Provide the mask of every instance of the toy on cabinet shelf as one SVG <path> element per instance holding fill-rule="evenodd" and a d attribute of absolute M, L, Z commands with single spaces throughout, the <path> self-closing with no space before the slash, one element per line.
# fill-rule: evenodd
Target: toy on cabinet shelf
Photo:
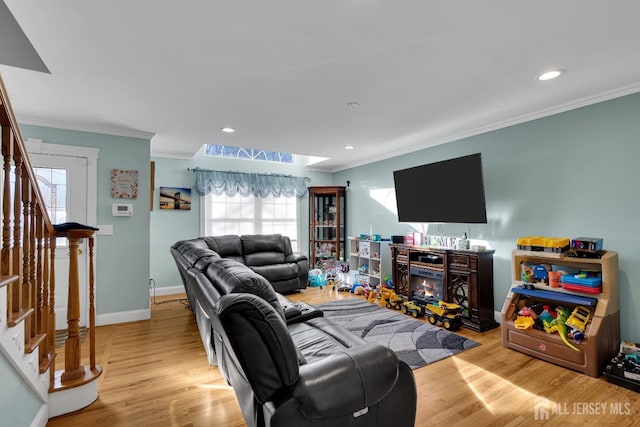
<path fill-rule="evenodd" d="M 535 264 L 531 262 L 523 261 L 520 266 L 521 272 L 521 278 L 520 280 L 525 283 L 533 283 L 535 282 L 534 275 L 534 270 Z"/>
<path fill-rule="evenodd" d="M 549 284 L 548 272 L 552 269 L 551 265 L 547 264 L 539 264 L 534 266 L 533 273 L 534 282 L 538 283 Z"/>
<path fill-rule="evenodd" d="M 560 337 L 565 345 L 574 350 L 579 352 L 580 350 L 568 341 L 568 328 L 565 322 L 567 321 L 569 313 L 568 310 L 562 307 L 557 307 L 556 310 L 557 316 L 553 321 L 543 320 L 545 332 L 550 333 L 557 332 Z"/>
<path fill-rule="evenodd" d="M 518 329 L 530 329 L 535 325 L 535 321 L 532 317 L 528 316 L 521 316 L 519 315 L 514 322 L 515 327 Z"/>
<path fill-rule="evenodd" d="M 382 283 L 381 277 L 385 274 L 386 265 L 389 261 L 388 252 L 390 246 L 375 235 L 361 234 L 360 237 L 349 237 L 349 260 L 353 270 L 357 270 L 360 275 L 369 277 L 369 283 L 374 287 Z"/>
<path fill-rule="evenodd" d="M 518 312 L 517 318 L 514 322 L 515 327 L 518 329 L 529 329 L 533 328 L 538 317 L 534 310 L 528 306 L 523 306 Z"/>
<path fill-rule="evenodd" d="M 591 317 L 591 312 L 588 308 L 580 306 L 576 306 L 571 314 L 568 318 L 565 323 L 570 329 L 569 333 L 571 334 L 574 340 L 578 343 L 584 340 L 585 336 L 584 334 L 586 330 L 587 325 Z"/>
<path fill-rule="evenodd" d="M 359 248 L 359 256 L 362 257 L 366 258 L 370 257 L 370 242 L 366 241 L 360 241 Z"/>
<path fill-rule="evenodd" d="M 546 305 L 543 306 L 543 311 L 539 316 L 540 320 L 543 322 L 552 322 L 556 317 L 552 311 L 551 313 L 550 306 Z"/>
<path fill-rule="evenodd" d="M 535 312 L 532 307 L 526 306 L 524 306 L 518 313 L 519 316 L 532 317 L 534 321 L 538 318 L 537 314 Z"/>

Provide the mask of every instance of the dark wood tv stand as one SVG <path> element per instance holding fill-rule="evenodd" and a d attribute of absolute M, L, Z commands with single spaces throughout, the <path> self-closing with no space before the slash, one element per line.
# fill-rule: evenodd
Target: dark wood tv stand
<path fill-rule="evenodd" d="M 419 246 L 408 246 L 401 244 L 391 244 L 392 278 L 396 293 L 403 295 L 410 299 L 413 291 L 423 283 L 430 281 L 434 283 L 442 280 L 442 290 L 437 292 L 442 300 L 459 304 L 463 306 L 463 325 L 468 328 L 480 332 L 488 330 L 499 326 L 494 317 L 493 284 L 493 250 L 480 251 L 439 248 Z"/>

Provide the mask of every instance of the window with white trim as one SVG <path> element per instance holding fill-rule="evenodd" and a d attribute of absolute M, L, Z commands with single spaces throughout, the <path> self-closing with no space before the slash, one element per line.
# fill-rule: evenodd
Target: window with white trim
<path fill-rule="evenodd" d="M 250 160 L 267 161 L 279 163 L 286 163 L 290 164 L 294 163 L 294 157 L 293 153 L 273 151 L 267 151 L 260 149 L 213 144 L 206 144 L 205 150 L 204 154 L 208 156 L 221 157 Z"/>
<path fill-rule="evenodd" d="M 291 241 L 293 251 L 297 252 L 298 212 L 298 199 L 294 197 L 279 197 L 269 196 L 264 198 L 252 196 L 243 197 L 239 195 L 231 196 L 224 194 L 215 194 L 211 193 L 202 197 L 202 229 L 205 236 L 260 234 L 280 234 L 288 236 Z"/>

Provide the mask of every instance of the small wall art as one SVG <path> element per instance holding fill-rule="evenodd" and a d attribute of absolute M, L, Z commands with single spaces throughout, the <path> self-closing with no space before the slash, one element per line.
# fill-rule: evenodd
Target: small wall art
<path fill-rule="evenodd" d="M 161 210 L 191 210 L 191 188 L 169 187 L 165 187 L 161 186 L 160 189 L 159 201 Z"/>
<path fill-rule="evenodd" d="M 138 190 L 138 170 L 130 170 L 112 169 L 111 174 L 111 198 L 128 199 L 136 199 Z"/>

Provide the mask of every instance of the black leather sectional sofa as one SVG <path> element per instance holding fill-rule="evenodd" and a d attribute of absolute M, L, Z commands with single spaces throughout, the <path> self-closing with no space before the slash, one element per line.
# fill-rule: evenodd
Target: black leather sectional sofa
<path fill-rule="evenodd" d="M 205 237 L 175 243 L 171 249 L 182 278 L 211 362 L 215 364 L 235 392 L 248 426 L 395 426 L 414 426 L 416 406 L 416 386 L 411 369 L 386 347 L 369 343 L 323 317 L 320 311 L 305 304 L 293 303 L 277 291 L 269 280 L 237 259 L 221 257 L 211 246 L 212 239 L 219 246 L 220 237 Z"/>

